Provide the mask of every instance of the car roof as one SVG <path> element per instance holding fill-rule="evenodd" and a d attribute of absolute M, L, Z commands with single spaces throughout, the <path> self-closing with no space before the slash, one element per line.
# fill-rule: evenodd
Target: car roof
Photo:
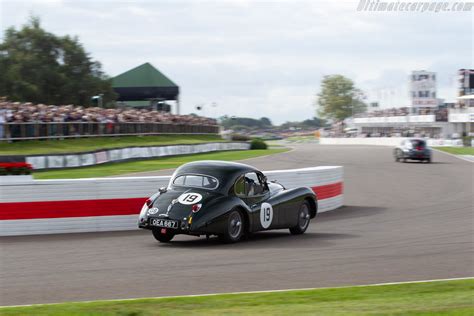
<path fill-rule="evenodd" d="M 227 191 L 231 187 L 240 175 L 249 172 L 259 172 L 259 170 L 251 166 L 245 164 L 233 162 L 210 160 L 205 160 L 201 161 L 198 161 L 187 163 L 179 167 L 173 174 L 173 178 L 183 174 L 199 174 L 212 176 L 218 179 L 220 183 L 219 190 Z"/>
<path fill-rule="evenodd" d="M 204 160 L 202 161 L 198 161 L 187 163 L 181 166 L 176 170 L 176 174 L 191 173 L 196 173 L 212 175 L 227 174 L 237 172 L 258 171 L 257 169 L 251 166 L 245 164 L 232 162 L 212 160 Z"/>

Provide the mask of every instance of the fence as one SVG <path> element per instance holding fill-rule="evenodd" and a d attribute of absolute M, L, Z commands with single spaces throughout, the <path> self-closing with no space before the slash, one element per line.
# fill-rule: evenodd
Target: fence
<path fill-rule="evenodd" d="M 0 139 L 9 141 L 16 140 L 41 139 L 52 139 L 75 138 L 86 137 L 109 136 L 148 135 L 171 134 L 217 134 L 219 131 L 219 126 L 215 125 L 201 125 L 174 123 L 106 123 L 84 122 L 45 123 L 44 122 L 38 123 L 32 122 L 30 123 L 5 123 L 0 125 L 3 132 L 2 134 L 0 130 Z"/>

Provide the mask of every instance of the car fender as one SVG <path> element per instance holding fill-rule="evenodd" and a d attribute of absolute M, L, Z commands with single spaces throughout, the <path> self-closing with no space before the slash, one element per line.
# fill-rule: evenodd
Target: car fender
<path fill-rule="evenodd" d="M 306 200 L 308 200 L 312 209 L 311 214 L 311 218 L 314 218 L 316 216 L 318 209 L 318 201 L 316 193 L 312 189 L 308 187 L 299 187 L 283 191 L 281 194 L 282 199 L 286 200 L 291 202 L 292 212 L 298 213 L 300 205 Z M 288 224 L 293 224 L 292 222 Z"/>
<path fill-rule="evenodd" d="M 208 233 L 223 233 L 227 228 L 227 216 L 233 209 L 238 208 L 244 211 L 243 215 L 247 221 L 252 221 L 249 215 L 250 209 L 241 199 L 233 196 L 221 196 L 202 206 L 200 210 L 192 215 L 192 223 L 189 229 L 194 232 Z M 247 223 L 251 226 L 251 222 Z"/>

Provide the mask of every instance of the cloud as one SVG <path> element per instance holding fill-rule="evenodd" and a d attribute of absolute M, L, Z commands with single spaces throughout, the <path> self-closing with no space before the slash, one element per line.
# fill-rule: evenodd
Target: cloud
<path fill-rule="evenodd" d="M 52 2 L 3 0 L 1 6 L 2 28 L 24 24 L 31 13 L 41 16 L 45 29 L 55 33 L 78 35 L 86 48 L 94 57 L 102 62 L 107 73 L 113 76 L 145 62 L 150 62 L 181 86 L 183 111 L 193 112 L 196 104 L 219 104 L 207 115 L 222 115 L 267 116 L 278 123 L 288 120 L 303 120 L 316 113 L 312 105 L 323 75 L 340 73 L 350 77 L 374 99 L 379 99 L 384 107 L 407 105 L 409 71 L 416 69 L 427 69 L 437 71 L 439 80 L 439 95 L 448 99 L 454 98 L 455 92 L 451 80 L 458 68 L 472 67 L 472 13 L 377 13 L 356 11 L 358 1 L 91 1 L 56 1 Z"/>

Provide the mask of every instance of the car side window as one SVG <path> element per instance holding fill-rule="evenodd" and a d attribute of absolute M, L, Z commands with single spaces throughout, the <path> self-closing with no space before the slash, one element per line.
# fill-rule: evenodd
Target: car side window
<path fill-rule="evenodd" d="M 245 197 L 245 185 L 244 178 L 242 175 L 236 182 L 234 186 L 234 191 L 236 195 L 236 196 L 241 197 Z"/>
<path fill-rule="evenodd" d="M 250 172 L 245 174 L 236 181 L 234 188 L 236 195 L 240 197 L 245 197 L 249 198 L 259 196 L 265 194 L 268 189 L 267 185 L 264 182 L 264 177 L 261 176 L 254 172 Z"/>

